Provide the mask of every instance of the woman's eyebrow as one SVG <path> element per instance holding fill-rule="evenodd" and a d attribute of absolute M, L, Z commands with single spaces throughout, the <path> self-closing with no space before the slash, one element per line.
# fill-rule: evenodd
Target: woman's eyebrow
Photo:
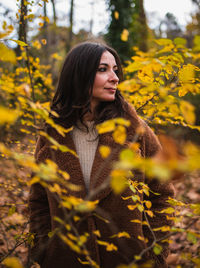
<path fill-rule="evenodd" d="M 110 66 L 106 63 L 100 63 L 99 65 Z M 117 67 L 117 65 L 114 65 L 113 68 Z"/>

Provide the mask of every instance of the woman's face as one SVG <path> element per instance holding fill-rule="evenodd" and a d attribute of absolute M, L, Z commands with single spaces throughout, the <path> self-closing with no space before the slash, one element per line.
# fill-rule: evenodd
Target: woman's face
<path fill-rule="evenodd" d="M 114 100 L 117 87 L 119 80 L 119 79 L 116 73 L 117 73 L 118 68 L 114 57 L 110 52 L 106 51 L 102 54 L 100 61 L 99 67 L 96 74 L 93 86 L 92 96 L 91 105 L 92 110 L 99 102 L 103 101 L 107 101 L 109 102 Z"/>

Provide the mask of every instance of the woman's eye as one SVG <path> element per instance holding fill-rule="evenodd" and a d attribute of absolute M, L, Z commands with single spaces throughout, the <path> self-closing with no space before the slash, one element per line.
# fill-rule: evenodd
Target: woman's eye
<path fill-rule="evenodd" d="M 106 68 L 104 67 L 102 67 L 97 70 L 100 72 L 105 72 L 106 70 Z"/>
<path fill-rule="evenodd" d="M 117 76 L 119 74 L 118 69 L 115 69 L 114 71 Z"/>

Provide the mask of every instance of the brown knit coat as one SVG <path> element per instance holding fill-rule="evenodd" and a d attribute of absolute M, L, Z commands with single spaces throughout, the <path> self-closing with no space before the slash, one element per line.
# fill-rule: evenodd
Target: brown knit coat
<path fill-rule="evenodd" d="M 121 196 L 125 197 L 133 194 L 128 187 L 121 195 L 115 195 L 109 186 L 96 194 L 92 200 L 99 200 L 98 210 L 94 213 L 88 213 L 82 216 L 82 220 L 74 223 L 80 235 L 88 232 L 90 235 L 86 244 L 91 256 L 102 268 L 115 267 L 121 263 L 128 264 L 133 260 L 134 256 L 140 254 L 141 251 L 147 247 L 146 243 L 138 239 L 139 236 L 148 238 L 150 244 L 152 240 L 152 235 L 148 228 L 143 225 L 130 221 L 134 219 L 144 220 L 144 214 L 137 209 L 131 211 L 126 206 L 134 204 L 132 199 L 123 200 Z M 30 251 L 30 255 L 31 259 L 38 262 L 42 268 L 70 268 L 89 267 L 78 262 L 78 258 L 85 259 L 73 251 L 56 236 L 49 238 L 48 233 L 59 227 L 59 223 L 54 220 L 54 216 L 64 219 L 63 211 L 59 206 L 56 196 L 37 182 L 31 188 L 29 200 L 30 216 L 30 231 L 36 234 L 34 245 Z M 73 195 L 84 199 L 86 195 L 86 190 L 80 164 L 78 159 L 70 153 L 65 153 L 51 149 L 48 141 L 44 138 L 40 137 L 37 143 L 35 156 L 38 162 L 42 162 L 48 159 L 55 161 L 60 169 L 70 173 L 70 182 L 81 186 L 81 191 L 77 192 L 68 191 L 68 195 Z M 125 147 L 115 143 L 110 132 L 99 136 L 99 144 L 96 152 L 91 174 L 90 189 L 95 189 L 101 185 L 109 176 L 112 166 L 112 162 L 117 160 L 120 150 Z M 152 209 L 156 216 L 149 219 L 152 228 L 158 227 L 169 224 L 164 214 L 155 213 L 169 206 L 165 201 L 169 196 L 173 197 L 174 189 L 172 185 L 167 183 L 163 184 L 155 180 L 147 181 L 143 173 L 135 171 L 135 177 L 139 181 L 147 183 L 153 192 L 159 193 L 160 195 L 151 194 L 148 198 L 152 203 Z M 156 137 L 148 126 L 139 118 L 134 110 L 132 110 L 131 126 L 127 130 L 127 143 L 134 139 L 137 126 L 142 125 L 145 129 L 144 133 L 139 136 L 138 141 L 140 144 L 140 152 L 143 157 L 150 157 L 156 154 L 160 149 L 160 145 Z M 165 259 L 168 254 L 167 244 L 163 245 L 163 250 L 161 254 L 157 256 L 152 251 L 148 251 L 142 258 L 142 262 L 152 259 L 155 263 L 154 267 L 167 267 Z M 50 130 L 50 135 L 61 144 L 63 144 L 75 151 L 75 146 L 69 132 L 64 138 L 54 130 Z M 99 152 L 99 145 L 105 145 L 110 147 L 113 151 L 112 156 L 112 160 L 107 163 L 102 158 Z M 106 241 L 114 244 L 118 247 L 118 251 L 107 251 L 105 246 L 97 244 L 96 239 Z M 110 238 L 115 234 L 124 231 L 129 233 L 132 238 Z M 100 230 L 101 237 L 97 238 L 93 231 Z M 157 238 L 162 237 L 167 233 L 156 232 Z M 109 220 L 108 224 L 102 218 Z M 143 199 L 143 193 L 139 196 Z"/>

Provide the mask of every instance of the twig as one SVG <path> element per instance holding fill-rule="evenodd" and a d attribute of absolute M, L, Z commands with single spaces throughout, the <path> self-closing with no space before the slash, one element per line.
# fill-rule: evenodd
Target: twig
<path fill-rule="evenodd" d="M 147 221 L 148 225 L 150 226 L 150 230 L 152 233 L 154 238 L 154 239 L 151 245 L 143 250 L 141 252 L 138 256 L 140 257 L 140 260 L 144 254 L 149 251 L 153 248 L 155 244 L 167 239 L 168 238 L 175 235 L 179 233 L 177 230 L 177 232 L 169 233 L 169 234 L 158 239 L 157 240 L 155 234 L 153 234 L 154 233 L 149 224 L 149 221 Z M 195 222 L 199 220 L 197 217 L 196 219 L 195 219 L 189 224 L 184 228 L 184 230 L 188 230 Z M 132 265 L 138 262 L 138 260 L 134 260 L 134 261 L 129 264 Z M 145 220 L 147 218 L 146 216 Z"/>

